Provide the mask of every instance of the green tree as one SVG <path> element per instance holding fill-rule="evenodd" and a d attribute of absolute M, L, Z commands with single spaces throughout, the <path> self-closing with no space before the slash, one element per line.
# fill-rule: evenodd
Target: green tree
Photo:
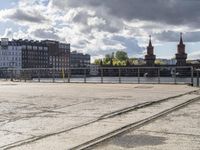
<path fill-rule="evenodd" d="M 116 66 L 126 66 L 126 61 L 120 61 L 115 58 L 114 60 L 113 58 L 113 65 Z"/>
<path fill-rule="evenodd" d="M 157 59 L 155 62 L 156 65 L 164 65 L 166 63 L 162 61 L 163 60 Z"/>
<path fill-rule="evenodd" d="M 101 65 L 101 61 L 103 60 L 100 59 L 95 59 L 94 62 L 95 65 Z"/>
<path fill-rule="evenodd" d="M 128 58 L 128 56 L 126 52 L 122 51 L 117 51 L 115 54 L 115 58 L 120 61 L 126 61 Z"/>
<path fill-rule="evenodd" d="M 130 65 L 138 65 L 139 63 L 138 59 L 136 58 L 130 58 L 129 61 Z"/>
<path fill-rule="evenodd" d="M 109 64 L 112 58 L 112 55 L 108 54 L 106 54 L 104 59 L 103 60 L 104 64 Z"/>

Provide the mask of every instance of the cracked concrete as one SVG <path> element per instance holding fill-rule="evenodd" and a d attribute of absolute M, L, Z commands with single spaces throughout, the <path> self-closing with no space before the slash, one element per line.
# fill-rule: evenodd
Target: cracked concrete
<path fill-rule="evenodd" d="M 128 107 L 147 102 L 154 101 L 178 95 L 195 90 L 195 88 L 184 85 L 131 85 L 125 84 L 127 85 L 97 84 L 81 84 L 37 83 L 22 83 L 0 82 L 0 148 L 3 148 L 13 144 L 22 142 L 33 141 L 39 137 L 67 131 L 76 128 L 81 127 L 81 125 L 89 123 L 106 114 Z"/>
<path fill-rule="evenodd" d="M 124 150 L 128 149 L 133 150 L 186 150 L 199 150 L 200 148 L 200 100 L 192 104 L 191 104 L 184 108 L 167 115 L 167 116 L 157 120 L 154 122 L 140 128 L 136 130 L 120 136 L 116 137 L 109 141 L 102 143 L 92 149 L 99 150 Z"/>

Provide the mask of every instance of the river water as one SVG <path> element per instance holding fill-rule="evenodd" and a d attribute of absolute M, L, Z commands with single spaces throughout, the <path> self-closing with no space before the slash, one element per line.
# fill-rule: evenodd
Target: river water
<path fill-rule="evenodd" d="M 159 77 L 161 78 L 155 77 L 152 78 L 148 77 L 139 77 L 141 78 L 133 77 L 120 77 L 122 78 L 116 77 L 103 77 L 103 83 L 138 83 L 145 83 L 149 84 L 150 83 L 155 84 L 160 83 L 167 84 L 167 83 L 171 84 L 175 83 L 180 84 L 191 84 L 191 78 L 185 78 L 163 77 Z M 101 83 L 102 81 L 101 77 L 87 77 L 85 80 L 84 77 L 78 77 L 76 78 L 70 78 L 70 82 L 73 83 L 84 83 L 86 80 L 86 83 Z M 55 80 L 52 78 L 42 78 L 41 77 L 40 82 L 68 82 L 68 80 L 67 78 L 61 79 L 63 78 L 55 78 Z M 31 81 L 38 82 L 40 81 L 36 78 L 35 78 Z M 194 85 L 196 85 L 196 78 L 194 78 Z"/>

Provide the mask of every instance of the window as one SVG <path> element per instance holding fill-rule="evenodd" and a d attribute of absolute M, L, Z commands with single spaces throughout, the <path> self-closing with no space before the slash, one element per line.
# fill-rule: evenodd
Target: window
<path fill-rule="evenodd" d="M 27 49 L 30 50 L 32 49 L 32 46 L 28 45 L 30 46 L 27 46 Z"/>
<path fill-rule="evenodd" d="M 33 50 L 37 50 L 37 46 L 33 46 Z"/>

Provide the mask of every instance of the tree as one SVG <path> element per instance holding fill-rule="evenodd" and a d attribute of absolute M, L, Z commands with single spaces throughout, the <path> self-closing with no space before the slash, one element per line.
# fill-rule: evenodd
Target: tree
<path fill-rule="evenodd" d="M 116 59 L 113 61 L 113 65 L 118 67 L 121 66 L 126 66 L 126 63 L 124 61 L 120 61 Z"/>
<path fill-rule="evenodd" d="M 139 65 L 139 62 L 137 58 L 130 58 L 129 61 L 130 65 Z"/>
<path fill-rule="evenodd" d="M 101 59 L 95 59 L 94 62 L 95 65 L 101 65 L 102 61 Z"/>
<path fill-rule="evenodd" d="M 158 58 L 155 62 L 156 65 L 164 65 L 165 63 L 165 62 L 159 59 Z"/>
<path fill-rule="evenodd" d="M 126 52 L 122 51 L 117 51 L 115 54 L 115 58 L 120 61 L 126 61 L 128 58 L 128 56 Z"/>
<path fill-rule="evenodd" d="M 112 56 L 110 54 L 106 54 L 104 60 L 103 59 L 104 64 L 109 64 L 111 59 L 112 59 Z"/>

